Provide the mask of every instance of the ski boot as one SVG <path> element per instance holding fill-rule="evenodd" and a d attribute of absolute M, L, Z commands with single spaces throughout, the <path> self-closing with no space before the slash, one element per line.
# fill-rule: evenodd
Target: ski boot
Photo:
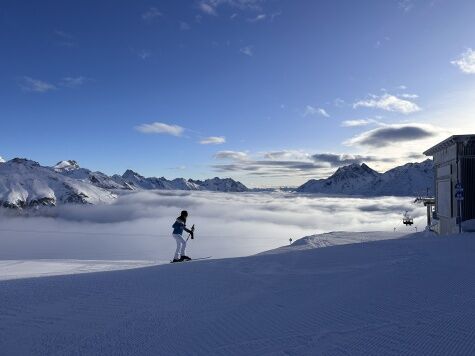
<path fill-rule="evenodd" d="M 185 255 L 183 255 L 182 257 L 181 255 L 180 262 L 185 261 L 190 261 L 191 259 L 191 258 Z"/>

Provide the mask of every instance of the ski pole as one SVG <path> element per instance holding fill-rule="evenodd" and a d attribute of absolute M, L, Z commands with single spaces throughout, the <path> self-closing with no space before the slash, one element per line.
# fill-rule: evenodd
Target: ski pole
<path fill-rule="evenodd" d="M 191 230 L 193 233 L 194 231 L 195 225 L 193 223 Z M 186 241 L 186 243 L 189 239 L 191 235 L 191 233 L 190 233 L 187 238 Z"/>

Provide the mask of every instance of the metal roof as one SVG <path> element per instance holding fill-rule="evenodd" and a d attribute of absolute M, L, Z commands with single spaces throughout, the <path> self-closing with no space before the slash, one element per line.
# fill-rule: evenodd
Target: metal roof
<path fill-rule="evenodd" d="M 457 143 L 464 142 L 475 139 L 475 134 L 470 134 L 466 135 L 453 135 L 434 146 L 422 153 L 427 156 L 432 156 L 436 153 L 453 145 Z"/>

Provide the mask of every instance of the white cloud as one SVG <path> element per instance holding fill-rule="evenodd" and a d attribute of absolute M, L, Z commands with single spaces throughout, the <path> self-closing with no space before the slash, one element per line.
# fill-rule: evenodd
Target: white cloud
<path fill-rule="evenodd" d="M 306 152 L 299 150 L 282 150 L 280 151 L 273 151 L 265 152 L 262 154 L 265 159 L 276 160 L 309 160 L 311 155 Z"/>
<path fill-rule="evenodd" d="M 401 97 L 407 99 L 416 99 L 420 96 L 416 94 L 402 93 L 404 94 L 400 94 Z"/>
<path fill-rule="evenodd" d="M 77 77 L 65 77 L 61 80 L 60 85 L 65 87 L 72 88 L 80 86 L 84 84 L 89 81 L 91 79 L 81 76 Z"/>
<path fill-rule="evenodd" d="M 5 161 L 0 155 L 0 163 L 6 162 Z"/>
<path fill-rule="evenodd" d="M 242 53 L 248 56 L 253 56 L 253 47 L 251 46 L 247 46 L 240 49 L 241 54 Z"/>
<path fill-rule="evenodd" d="M 30 78 L 32 77 L 25 76 L 20 83 L 20 86 L 23 90 L 33 92 L 37 92 L 42 93 L 54 90 L 56 89 L 56 85 L 41 80 Z"/>
<path fill-rule="evenodd" d="M 153 122 L 155 123 L 147 124 L 142 124 L 134 128 L 141 133 L 152 134 L 156 133 L 161 134 L 168 134 L 174 136 L 181 136 L 184 131 L 184 128 L 180 126 L 176 125 L 171 125 L 163 123 L 157 122 Z"/>
<path fill-rule="evenodd" d="M 353 120 L 346 120 L 342 122 L 341 126 L 344 127 L 353 127 L 366 126 L 372 124 L 376 124 L 380 123 L 376 120 L 374 119 L 357 119 Z"/>
<path fill-rule="evenodd" d="M 404 149 L 400 147 L 402 142 L 406 143 L 429 139 L 440 136 L 443 132 L 443 130 L 437 127 L 428 124 L 412 123 L 407 124 L 399 124 L 383 125 L 379 127 L 362 133 L 344 142 L 344 144 L 351 146 L 365 146 L 373 148 L 382 148 L 392 146 L 403 151 Z"/>
<path fill-rule="evenodd" d="M 199 5 L 199 9 L 206 14 L 210 15 L 217 16 L 217 12 L 214 6 L 210 5 L 210 4 L 205 2 L 201 2 Z"/>
<path fill-rule="evenodd" d="M 219 151 L 213 156 L 217 159 L 227 159 L 239 161 L 245 160 L 248 158 L 248 154 L 244 152 L 238 151 Z"/>
<path fill-rule="evenodd" d="M 162 13 L 155 7 L 151 7 L 151 8 L 142 14 L 142 19 L 146 21 L 151 21 L 158 17 L 162 16 Z"/>
<path fill-rule="evenodd" d="M 470 48 L 468 48 L 465 52 L 460 55 L 459 59 L 451 61 L 451 65 L 452 64 L 456 66 L 463 72 L 469 74 L 475 74 L 475 51 Z"/>
<path fill-rule="evenodd" d="M 191 256 L 196 257 L 212 255 L 217 258 L 253 254 L 287 244 L 289 237 L 296 238 L 311 234 L 337 230 L 370 231 L 392 230 L 396 223 L 400 223 L 400 212 L 407 210 L 423 227 L 426 208 L 416 206 L 404 197 L 374 197 L 369 199 L 348 197 L 343 198 L 303 195 L 282 192 L 233 194 L 214 192 L 142 191 L 123 195 L 112 205 L 82 206 L 71 205 L 37 211 L 37 216 L 8 218 L 6 211 L 0 212 L 0 224 L 3 230 L 12 230 L 16 233 L 2 233 L 0 241 L 0 259 L 29 259 L 138 260 L 167 261 L 173 256 L 175 242 L 170 235 L 170 225 L 183 208 L 189 211 L 189 224 L 197 224 L 196 240 L 187 246 Z M 216 226 L 227 226 L 224 236 L 216 231 Z"/>
<path fill-rule="evenodd" d="M 354 108 L 362 107 L 375 108 L 387 111 L 396 112 L 404 114 L 408 114 L 420 111 L 420 107 L 415 103 L 411 101 L 406 99 L 402 99 L 394 95 L 386 94 L 380 96 L 374 95 L 370 95 L 370 98 L 366 100 L 360 100 L 353 104 Z"/>
<path fill-rule="evenodd" d="M 260 3 L 264 2 L 264 0 L 202 0 L 198 5 L 199 9 L 206 14 L 216 16 L 218 15 L 217 8 L 223 5 L 227 5 L 227 6 L 241 10 L 254 10 L 256 11 L 261 10 Z"/>
<path fill-rule="evenodd" d="M 268 17 L 267 16 L 266 14 L 260 14 L 256 16 L 256 17 L 248 19 L 249 22 L 259 22 L 264 20 Z"/>
<path fill-rule="evenodd" d="M 202 139 L 200 142 L 200 144 L 222 144 L 226 142 L 226 141 L 225 137 L 221 136 L 213 136 Z"/>
<path fill-rule="evenodd" d="M 308 105 L 307 104 L 304 114 L 304 116 L 314 115 L 318 115 L 329 118 L 331 116 L 322 108 L 316 108 L 312 106 Z"/>

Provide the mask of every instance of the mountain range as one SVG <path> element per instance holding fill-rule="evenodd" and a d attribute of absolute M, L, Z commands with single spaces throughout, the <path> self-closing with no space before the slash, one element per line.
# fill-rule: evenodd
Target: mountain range
<path fill-rule="evenodd" d="M 364 163 L 360 164 L 353 164 L 339 168 L 334 174 L 327 178 L 317 180 L 313 179 L 309 181 L 297 188 L 297 192 L 304 193 L 315 193 L 345 195 L 380 196 L 388 195 L 397 196 L 422 196 L 434 194 L 434 183 L 433 162 L 429 159 L 420 163 L 408 163 L 404 165 L 396 167 L 384 173 L 380 173 L 372 169 Z"/>
<path fill-rule="evenodd" d="M 179 178 L 169 180 L 163 177 L 145 177 L 129 169 L 121 175 L 109 176 L 101 172 L 81 168 L 75 160 L 60 161 L 53 167 L 42 166 L 34 161 L 21 158 L 15 158 L 6 162 L 0 162 L 0 206 L 15 208 L 42 206 L 51 206 L 68 203 L 95 204 L 113 202 L 121 192 L 137 190 L 192 190 L 228 192 L 245 192 L 250 190 L 244 185 L 230 178 L 215 178 L 203 180 L 198 180 Z M 340 167 L 328 178 L 308 181 L 293 191 L 300 193 L 316 193 L 332 195 L 389 196 L 406 196 L 433 195 L 433 161 L 427 160 L 420 163 L 409 163 L 392 169 L 384 173 L 377 172 L 364 163 Z"/>
<path fill-rule="evenodd" d="M 203 181 L 179 178 L 172 180 L 168 180 L 164 177 L 158 178 L 152 177 L 146 178 L 131 170 L 127 170 L 122 176 L 118 175 L 109 176 L 101 172 L 95 172 L 85 168 L 81 168 L 75 160 L 62 161 L 52 167 L 41 166 L 38 162 L 22 158 L 15 158 L 6 162 L 0 162 L 0 206 L 12 208 L 21 208 L 43 206 L 52 206 L 69 203 L 91 204 L 110 203 L 115 200 L 121 191 L 158 189 L 165 190 L 199 190 L 229 192 L 244 192 L 249 189 L 241 183 L 229 178 L 222 179 L 217 177 Z"/>

